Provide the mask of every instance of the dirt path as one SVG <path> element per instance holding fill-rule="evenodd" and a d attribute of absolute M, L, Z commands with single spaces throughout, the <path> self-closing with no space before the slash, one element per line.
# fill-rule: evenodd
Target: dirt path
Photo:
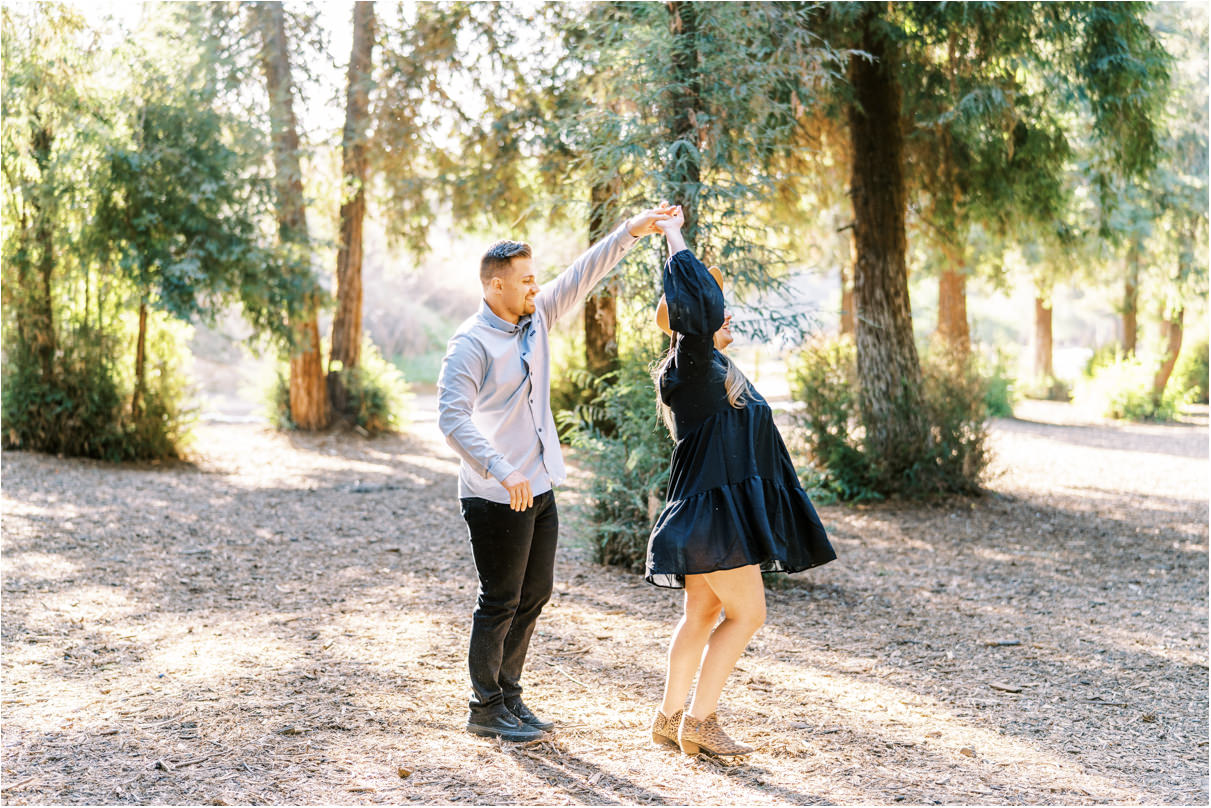
<path fill-rule="evenodd" d="M 564 724 L 555 741 L 518 748 L 465 735 L 464 653 L 475 582 L 456 503 L 453 458 L 423 411 L 408 435 L 368 441 L 354 436 L 290 437 L 245 424 L 201 427 L 195 465 L 125 467 L 12 452 L 3 454 L 3 802 L 8 803 L 402 803 L 783 804 L 787 803 L 1206 804 L 1208 796 L 1207 426 L 1121 426 L 1075 423 L 1068 410 L 1039 405 L 993 427 L 1000 472 L 988 497 L 930 505 L 820 509 L 841 558 L 769 591 L 769 617 L 724 695 L 723 722 L 761 750 L 731 766 L 649 746 L 645 729 L 660 692 L 665 643 L 680 606 L 676 595 L 649 587 L 632 574 L 593 565 L 575 533 L 576 482 L 560 495 L 566 521 L 555 596 L 540 622 L 528 671 L 528 700 Z"/>

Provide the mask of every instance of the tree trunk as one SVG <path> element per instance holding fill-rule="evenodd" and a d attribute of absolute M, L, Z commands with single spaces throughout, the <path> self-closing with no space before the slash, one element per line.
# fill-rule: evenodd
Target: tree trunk
<path fill-rule="evenodd" d="M 34 208 L 34 239 L 38 252 L 36 267 L 37 275 L 34 288 L 25 291 L 28 295 L 28 330 L 39 364 L 43 380 L 49 381 L 53 376 L 56 341 L 53 312 L 52 279 L 55 267 L 54 234 L 54 189 L 51 175 L 53 170 L 51 166 L 54 135 L 47 127 L 37 121 L 32 136 L 33 155 L 39 169 L 40 187 L 33 195 L 31 201 Z"/>
<path fill-rule="evenodd" d="M 942 271 L 939 278 L 939 297 L 937 334 L 948 348 L 959 356 L 965 358 L 970 354 L 970 336 L 966 305 L 966 269 L 960 264 L 954 269 L 947 269 Z"/>
<path fill-rule="evenodd" d="M 1122 310 L 1123 340 L 1123 352 L 1125 356 L 1133 356 L 1136 352 L 1138 340 L 1138 286 L 1141 260 L 1141 256 L 1138 243 L 1133 242 L 1128 254 L 1127 261 Z"/>
<path fill-rule="evenodd" d="M 362 280 L 363 226 L 366 205 L 364 189 L 367 171 L 365 138 L 368 124 L 369 98 L 375 30 L 374 3 L 363 0 L 354 5 L 353 40 L 347 79 L 346 116 L 342 144 L 343 197 L 340 212 L 340 241 L 337 258 L 336 307 L 333 320 L 328 374 L 329 390 L 334 411 L 345 412 L 348 408 L 347 393 L 339 371 L 359 366 L 362 337 L 363 294 Z"/>
<path fill-rule="evenodd" d="M 1052 321 L 1052 310 L 1050 302 L 1042 296 L 1035 296 L 1035 330 L 1034 373 L 1036 378 L 1042 380 L 1054 379 L 1053 356 Z"/>
<path fill-rule="evenodd" d="M 855 332 L 854 300 L 852 274 L 847 266 L 843 263 L 840 270 L 841 298 L 840 325 L 840 332 L 842 336 L 855 337 Z M 851 266 L 856 259 L 856 249 L 854 229 L 851 225 L 848 229 L 849 258 Z"/>
<path fill-rule="evenodd" d="M 131 409 L 132 417 L 136 419 L 140 417 L 142 410 L 142 400 L 145 387 L 145 354 L 147 323 L 148 312 L 146 302 L 141 300 L 139 310 L 138 329 L 136 343 L 135 378 Z"/>
<path fill-rule="evenodd" d="M 293 111 L 293 87 L 282 2 L 249 3 L 254 26 L 260 34 L 261 45 L 260 59 L 269 92 L 279 230 L 281 241 L 306 244 L 308 237 L 300 162 L 297 120 Z M 326 427 L 329 421 L 328 399 L 318 335 L 318 305 L 313 294 L 305 305 L 306 319 L 293 323 L 295 342 L 290 364 L 290 400 L 291 420 L 301 429 L 314 430 Z"/>
<path fill-rule="evenodd" d="M 940 180 L 946 185 L 941 193 L 935 195 L 943 200 L 947 210 L 940 224 L 942 246 L 947 266 L 939 275 L 938 320 L 936 333 L 948 350 L 964 361 L 970 355 L 970 338 L 966 305 L 966 266 L 964 241 L 966 233 L 953 139 L 948 125 L 938 124 L 938 133 L 943 146 L 943 176 Z M 949 75 L 950 98 L 957 102 L 959 98 L 957 83 L 957 32 L 952 31 L 949 37 L 947 62 Z"/>
<path fill-rule="evenodd" d="M 1152 391 L 1154 400 L 1159 402 L 1163 395 L 1166 387 L 1176 364 L 1182 344 L 1183 334 L 1184 308 L 1179 308 L 1172 319 L 1166 319 L 1162 321 L 1162 331 L 1166 344 L 1164 357 L 1160 368 L 1154 378 Z"/>
<path fill-rule="evenodd" d="M 617 370 L 619 366 L 617 335 L 617 310 L 615 292 L 611 283 L 608 279 L 592 294 L 586 298 L 584 312 L 584 327 L 586 368 L 591 375 L 598 377 Z M 615 203 L 620 186 L 620 178 L 616 175 L 609 179 L 593 183 L 591 190 L 591 204 L 589 222 L 589 243 L 593 244 L 608 234 L 614 221 Z"/>
<path fill-rule="evenodd" d="M 687 246 L 697 253 L 700 183 L 699 124 L 696 111 L 700 103 L 701 76 L 698 35 L 698 5 L 693 2 L 667 2 L 670 18 L 670 30 L 673 36 L 671 50 L 671 100 L 669 112 L 671 145 L 669 159 L 670 183 L 668 201 L 682 206 L 685 214 L 685 223 L 682 230 Z"/>
<path fill-rule="evenodd" d="M 848 111 L 851 144 L 851 185 L 856 251 L 853 274 L 857 316 L 856 339 L 861 413 L 870 455 L 880 465 L 884 484 L 894 488 L 904 471 L 921 458 L 925 447 L 925 425 L 921 415 L 921 370 L 913 336 L 906 267 L 905 192 L 903 176 L 903 147 L 899 84 L 896 75 L 897 56 L 893 44 L 879 32 L 879 16 L 886 11 L 886 4 L 865 4 L 857 26 L 860 33 L 859 49 L 875 57 L 873 62 L 856 55 L 850 59 L 850 82 L 855 95 Z"/>

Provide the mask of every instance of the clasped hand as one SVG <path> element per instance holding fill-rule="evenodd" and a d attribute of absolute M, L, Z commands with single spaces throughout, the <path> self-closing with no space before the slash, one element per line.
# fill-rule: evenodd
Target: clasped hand
<path fill-rule="evenodd" d="M 638 238 L 648 235 L 658 234 L 664 231 L 659 225 L 672 219 L 678 209 L 664 201 L 662 204 L 654 208 L 641 212 L 630 219 L 627 223 L 628 232 L 634 237 Z"/>

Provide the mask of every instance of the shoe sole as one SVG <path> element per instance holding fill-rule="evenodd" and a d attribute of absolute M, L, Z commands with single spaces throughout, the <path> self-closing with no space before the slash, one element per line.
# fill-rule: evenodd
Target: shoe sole
<path fill-rule="evenodd" d="M 479 725 L 469 724 L 465 728 L 467 732 L 481 737 L 500 738 L 507 741 L 514 742 L 523 742 L 535 740 L 542 738 L 546 733 L 536 730 L 532 733 L 519 733 L 507 732 Z"/>

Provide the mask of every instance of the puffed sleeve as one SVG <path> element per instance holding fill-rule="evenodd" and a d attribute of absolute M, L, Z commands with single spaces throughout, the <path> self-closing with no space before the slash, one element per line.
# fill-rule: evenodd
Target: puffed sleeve
<path fill-rule="evenodd" d="M 722 291 L 705 266 L 686 248 L 678 252 L 666 262 L 663 276 L 664 292 L 668 307 L 669 327 L 678 334 L 711 338 L 722 325 L 724 320 L 724 300 Z"/>

